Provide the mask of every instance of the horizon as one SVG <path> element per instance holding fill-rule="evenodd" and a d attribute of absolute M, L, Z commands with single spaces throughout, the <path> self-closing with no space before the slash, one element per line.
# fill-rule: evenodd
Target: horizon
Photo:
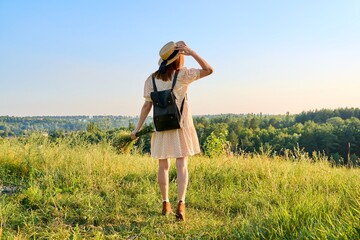
<path fill-rule="evenodd" d="M 259 113 L 226 113 L 204 114 L 193 114 L 193 117 L 211 116 L 224 115 L 242 115 L 269 116 L 284 116 L 289 114 L 291 116 L 302 114 L 302 113 L 317 112 L 325 110 L 333 111 L 345 109 L 360 109 L 360 108 L 356 107 L 340 107 L 342 108 L 328 109 L 330 108 L 316 109 L 306 111 L 302 111 L 298 113 L 293 113 L 287 112 L 283 114 L 272 114 L 259 112 Z M 22 118 L 33 118 L 40 117 L 38 118 L 45 117 L 85 117 L 89 118 L 100 117 L 122 117 L 133 118 L 137 118 L 140 116 L 138 115 L 113 115 L 109 114 L 111 115 L 26 115 L 22 116 L 6 115 L 0 115 L 0 119 L 1 117 Z M 152 117 L 150 113 L 148 117 Z"/>
<path fill-rule="evenodd" d="M 0 1 L 0 116 L 13 116 L 138 116 L 143 102 L 143 89 L 146 78 L 158 68 L 159 49 L 169 41 L 184 40 L 188 45 L 213 66 L 215 72 L 210 76 L 193 83 L 188 90 L 190 110 L 195 115 L 238 114 L 265 114 L 270 115 L 297 114 L 318 109 L 358 108 L 360 104 L 360 43 L 360 2 L 351 0 L 339 1 L 315 1 L 289 2 L 280 0 L 249 2 L 231 0 L 226 3 L 184 0 L 181 4 L 161 0 L 156 3 L 146 1 L 134 2 L 109 1 L 101 2 L 80 0 L 75 2 L 50 2 L 43 0 L 33 2 L 17 0 L 13 1 Z M 159 12 L 158 5 L 171 9 L 181 9 L 183 16 L 176 21 L 160 21 L 164 14 Z M 185 57 L 185 66 L 199 68 L 198 64 L 190 57 Z"/>

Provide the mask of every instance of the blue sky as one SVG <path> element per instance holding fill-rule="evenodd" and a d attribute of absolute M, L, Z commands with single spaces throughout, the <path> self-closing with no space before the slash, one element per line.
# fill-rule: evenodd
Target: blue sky
<path fill-rule="evenodd" d="M 188 97 L 193 114 L 244 113 L 283 114 L 326 108 L 360 107 L 360 1 L 270 1 L 266 0 L 242 1 L 159 1 L 40 1 L 0 0 L 0 115 L 20 116 L 57 115 L 138 115 L 143 101 L 143 84 L 148 75 L 157 69 L 158 51 L 166 42 L 183 40 L 214 67 L 214 74 L 195 83 L 189 88 Z M 189 67 L 199 67 L 191 58 L 187 56 L 185 64 Z"/>

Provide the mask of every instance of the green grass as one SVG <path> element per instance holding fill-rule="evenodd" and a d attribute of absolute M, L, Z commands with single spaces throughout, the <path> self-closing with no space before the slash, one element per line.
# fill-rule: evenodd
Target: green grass
<path fill-rule="evenodd" d="M 14 140 L 0 140 L 0 186 L 16 185 L 21 187 L 17 193 L 0 195 L 0 239 L 356 239 L 360 238 L 360 169 L 339 167 L 333 168 L 325 161 L 310 162 L 310 160 L 286 161 L 279 157 L 255 156 L 222 157 L 217 159 L 211 159 L 199 156 L 190 158 L 189 166 L 190 180 L 187 197 L 187 223 L 175 222 L 175 216 L 161 217 L 161 200 L 157 182 L 157 161 L 147 156 L 118 154 L 109 144 L 89 145 L 81 144 L 70 145 L 65 140 L 55 143 L 49 143 L 46 138 L 34 137 L 26 141 Z M 171 201 L 175 206 L 176 198 L 176 174 L 174 161 L 170 175 Z"/>

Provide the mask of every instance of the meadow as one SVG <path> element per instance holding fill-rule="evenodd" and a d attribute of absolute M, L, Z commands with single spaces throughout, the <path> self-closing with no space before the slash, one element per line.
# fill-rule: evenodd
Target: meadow
<path fill-rule="evenodd" d="M 185 223 L 177 222 L 174 215 L 165 217 L 161 215 L 161 201 L 157 181 L 157 161 L 148 156 L 136 153 L 130 154 L 119 154 L 109 143 L 101 143 L 94 145 L 70 142 L 66 138 L 52 143 L 46 137 L 35 135 L 27 139 L 0 139 L 0 222 L 0 239 L 360 239 L 360 168 L 333 167 L 325 158 L 309 159 L 306 154 L 294 151 L 294 160 L 286 160 L 279 156 L 269 156 L 265 154 L 242 154 L 230 157 L 224 156 L 213 158 L 198 156 L 191 157 L 189 163 L 190 180 L 186 202 L 187 210 L 187 219 Z M 170 175 L 170 194 L 173 207 L 176 202 L 176 174 L 174 161 Z M 4 191 L 6 186 L 14 191 Z"/>

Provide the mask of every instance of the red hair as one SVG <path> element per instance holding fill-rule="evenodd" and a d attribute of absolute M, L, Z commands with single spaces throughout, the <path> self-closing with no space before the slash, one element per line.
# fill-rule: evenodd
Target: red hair
<path fill-rule="evenodd" d="M 184 58 L 183 54 L 180 54 L 178 58 L 175 61 L 170 64 L 166 66 L 166 70 L 164 74 L 162 74 L 158 71 L 157 71 L 153 73 L 154 78 L 160 79 L 163 81 L 170 81 L 172 77 L 174 71 L 176 70 L 180 70 L 184 63 Z"/>

